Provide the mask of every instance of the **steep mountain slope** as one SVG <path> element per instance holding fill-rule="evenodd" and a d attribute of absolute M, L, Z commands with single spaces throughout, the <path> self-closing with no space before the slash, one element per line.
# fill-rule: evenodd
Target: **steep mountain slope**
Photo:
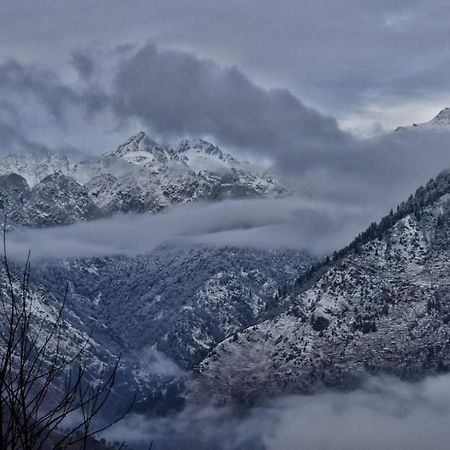
<path fill-rule="evenodd" d="M 33 187 L 22 211 L 23 216 L 22 223 L 29 225 L 40 226 L 45 226 L 78 222 L 78 221 L 94 219 L 100 217 L 101 212 L 91 199 L 88 194 L 87 190 L 71 178 L 56 172 L 44 178 L 40 183 Z"/>
<path fill-rule="evenodd" d="M 125 257 L 96 258 L 41 264 L 34 272 L 34 277 L 56 294 L 61 295 L 65 282 L 70 283 L 71 296 L 91 311 L 94 316 L 101 317 L 102 326 L 118 336 L 128 350 L 140 354 L 146 349 L 154 348 L 172 360 L 183 369 L 188 370 L 202 358 L 213 345 L 256 321 L 278 302 L 279 294 L 296 273 L 305 271 L 314 260 L 305 253 L 296 251 L 273 251 L 232 248 L 186 247 L 165 247 L 148 254 L 133 258 Z"/>
<path fill-rule="evenodd" d="M 215 344 L 258 320 L 278 303 L 280 294 L 294 274 L 306 270 L 313 260 L 302 252 L 256 251 L 235 248 L 173 247 L 158 249 L 152 253 L 135 257 L 116 257 L 40 262 L 32 271 L 30 290 L 33 300 L 34 322 L 44 321 L 43 330 L 50 328 L 62 303 L 67 285 L 69 289 L 64 312 L 65 334 L 60 352 L 69 352 L 92 334 L 87 349 L 89 355 L 86 381 L 94 380 L 103 364 L 110 368 L 120 356 L 121 360 L 114 395 L 115 400 L 108 413 L 115 415 L 136 393 L 140 404 L 148 400 L 150 408 L 172 408 L 179 399 L 161 398 L 159 389 L 171 382 L 171 394 L 177 395 L 184 381 L 185 373 L 193 368 Z M 20 285 L 20 266 L 14 264 L 14 272 Z M 157 406 L 151 399 L 156 391 L 159 400 Z M 0 286 L 0 295 L 7 296 L 5 286 Z M 47 346 L 57 345 L 50 340 Z M 6 278 L 0 273 L 3 284 Z"/>
<path fill-rule="evenodd" d="M 209 401 L 213 397 L 218 404 L 231 400 L 250 403 L 263 397 L 292 392 L 310 392 L 322 386 L 341 387 L 353 386 L 369 373 L 385 373 L 415 380 L 426 374 L 450 369 L 450 175 L 447 171 L 417 190 L 416 194 L 385 218 L 378 225 L 374 224 L 348 247 L 335 255 L 334 261 L 319 267 L 307 276 L 299 278 L 301 293 L 292 296 L 289 309 L 275 317 L 253 326 L 221 342 L 200 365 L 198 374 L 190 384 L 190 398 L 199 401 Z"/>
<path fill-rule="evenodd" d="M 58 153 L 34 152 L 32 153 L 20 153 L 8 155 L 0 159 L 0 175 L 7 175 L 13 173 L 18 174 L 26 180 L 29 186 L 34 186 L 49 175 L 57 172 L 67 176 L 72 175 L 76 168 L 77 164 L 66 156 Z"/>
<path fill-rule="evenodd" d="M 116 150 L 105 154 L 98 159 L 86 161 L 73 161 L 64 155 L 50 154 L 19 154 L 6 157 L 0 160 L 0 171 L 2 190 L 0 213 L 8 213 L 16 224 L 30 226 L 43 226 L 72 223 L 118 212 L 157 212 L 173 204 L 190 202 L 201 199 L 210 200 L 256 196 L 280 196 L 288 193 L 289 189 L 269 173 L 261 173 L 250 165 L 222 152 L 219 148 L 203 140 L 183 140 L 174 148 L 158 144 L 142 132 L 129 139 Z M 23 177 L 19 183 L 17 176 Z"/>
<path fill-rule="evenodd" d="M 14 173 L 0 176 L 0 210 L 2 214 L 8 216 L 8 221 L 16 225 L 34 226 L 38 227 L 74 223 L 80 221 L 94 219 L 100 217 L 102 213 L 89 196 L 87 190 L 71 178 L 58 172 L 46 176 L 40 183 L 30 189 L 25 179 L 19 175 Z"/>
<path fill-rule="evenodd" d="M 29 187 L 25 179 L 16 173 L 12 173 L 10 174 L 0 176 L 0 209 L 3 213 L 8 215 L 8 216 L 20 211 L 23 207 L 25 200 L 29 195 Z"/>
<path fill-rule="evenodd" d="M 280 294 L 296 273 L 303 273 L 315 260 L 303 252 L 253 250 L 232 248 L 196 247 L 166 247 L 138 257 L 114 257 L 65 260 L 39 261 L 32 274 L 32 292 L 36 299 L 36 316 L 52 318 L 68 282 L 70 289 L 66 310 L 67 329 L 73 337 L 87 336 L 91 330 L 95 330 L 89 346 L 92 358 L 89 374 L 95 379 L 95 370 L 103 364 L 110 365 L 119 355 L 123 355 L 116 394 L 119 403 L 128 400 L 131 392 L 139 392 L 141 398 L 147 399 L 153 390 L 192 369 L 215 344 L 257 321 L 278 305 Z M 201 199 L 213 200 L 234 197 L 285 195 L 290 192 L 282 183 L 268 173 L 260 173 L 248 163 L 240 161 L 204 140 L 183 140 L 174 148 L 155 143 L 142 132 L 128 140 L 116 150 L 90 161 L 72 161 L 67 156 L 49 154 L 15 155 L 0 160 L 0 213 L 6 213 L 10 225 L 39 227 L 68 224 L 101 217 L 118 212 L 157 212 L 175 203 L 186 203 Z M 53 305 L 53 312 L 48 310 L 48 305 Z"/>
<path fill-rule="evenodd" d="M 38 340 L 38 345 L 45 345 L 45 352 L 40 352 L 39 359 L 39 373 L 45 373 L 46 364 L 51 365 L 56 351 L 60 356 L 75 357 L 79 351 L 83 350 L 83 361 L 86 365 L 87 369 L 84 381 L 96 383 L 104 365 L 107 369 L 113 367 L 119 356 L 123 354 L 122 363 L 118 370 L 115 387 L 112 393 L 115 410 L 108 411 L 113 415 L 129 403 L 129 399 L 138 386 L 130 379 L 129 374 L 136 366 L 136 361 L 128 357 L 126 347 L 116 335 L 104 327 L 100 317 L 86 305 L 69 295 L 66 299 L 64 292 L 50 292 L 48 288 L 35 279 L 28 284 L 27 295 L 27 304 L 31 312 L 31 336 L 36 336 Z M 11 325 L 5 322 L 13 317 L 10 313 L 11 298 L 10 289 L 3 265 L 0 271 L 0 293 L 2 308 L 2 313 L 0 317 L 0 329 L 3 333 Z M 16 300 L 22 298 L 23 280 L 23 268 L 10 262 L 13 289 L 16 293 Z M 60 337 L 55 331 L 55 323 L 60 319 L 59 315 L 63 304 L 65 304 L 61 317 L 62 321 Z M 63 380 L 55 378 L 52 382 L 51 392 L 59 390 L 55 387 Z M 55 333 L 51 340 L 49 337 L 51 332 Z M 95 329 L 94 335 L 90 334 Z"/>

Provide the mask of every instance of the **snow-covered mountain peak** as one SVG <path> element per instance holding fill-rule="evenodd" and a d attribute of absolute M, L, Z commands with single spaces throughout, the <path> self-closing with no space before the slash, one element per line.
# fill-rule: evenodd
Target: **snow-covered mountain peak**
<path fill-rule="evenodd" d="M 442 110 L 429 122 L 434 125 L 445 126 L 450 126 L 450 108 L 446 108 Z"/>
<path fill-rule="evenodd" d="M 49 153 L 36 155 L 23 153 L 0 159 L 0 175 L 19 174 L 25 183 L 24 187 L 12 178 L 5 178 L 2 182 L 12 186 L 4 191 L 12 193 L 0 202 L 0 211 L 15 209 L 16 224 L 37 226 L 50 224 L 49 220 L 44 221 L 38 214 L 45 214 L 58 224 L 67 223 L 117 212 L 158 212 L 172 204 L 187 203 L 198 200 L 212 200 L 258 196 L 279 196 L 291 191 L 272 175 L 265 173 L 221 150 L 216 146 L 202 139 L 185 139 L 174 147 L 156 142 L 141 132 L 128 139 L 115 150 L 104 154 L 98 158 L 81 161 L 71 160 L 63 155 Z M 74 205 L 72 209 L 66 209 L 56 218 L 48 213 L 49 208 L 53 208 L 55 192 L 62 203 Z M 37 200 L 39 192 L 39 200 L 49 205 L 46 211 Z M 29 196 L 30 190 L 37 194 Z M 61 216 L 67 212 L 66 218 Z M 79 211 L 86 214 L 85 218 Z"/>
<path fill-rule="evenodd" d="M 152 139 L 144 132 L 140 130 L 140 132 L 132 136 L 126 140 L 123 144 L 118 147 L 117 152 L 121 151 L 125 153 L 126 152 L 141 150 L 148 151 L 157 150 L 162 150 L 162 147 L 158 144 Z"/>
<path fill-rule="evenodd" d="M 399 126 L 395 131 L 404 130 L 409 130 L 413 128 L 428 130 L 441 130 L 445 131 L 450 130 L 450 108 L 447 107 L 442 110 L 432 119 L 426 122 L 419 124 L 415 123 L 411 126 L 407 127 L 403 126 Z"/>
<path fill-rule="evenodd" d="M 34 152 L 26 153 L 11 154 L 5 157 L 0 160 L 0 175 L 12 173 L 20 174 L 27 182 L 31 186 L 38 184 L 42 179 L 51 174 L 57 172 L 65 174 L 70 174 L 75 170 L 76 162 L 70 160 L 64 154 L 45 152 Z"/>
<path fill-rule="evenodd" d="M 131 137 L 114 151 L 106 153 L 104 156 L 108 158 L 120 158 L 131 164 L 144 165 L 164 164 L 168 161 L 166 148 L 148 137 L 143 131 Z"/>
<path fill-rule="evenodd" d="M 228 153 L 224 153 L 219 147 L 209 142 L 202 139 L 183 139 L 176 145 L 174 152 L 174 158 L 185 162 L 191 170 L 203 172 L 220 173 L 228 172 L 233 169 L 248 170 L 247 162 L 238 160 Z"/>
<path fill-rule="evenodd" d="M 224 159 L 224 155 L 222 151 L 216 146 L 204 140 L 200 139 L 183 139 L 177 144 L 175 151 L 178 153 L 185 153 L 191 151 L 191 152 L 204 153 L 210 155 L 215 156 L 220 159 Z"/>

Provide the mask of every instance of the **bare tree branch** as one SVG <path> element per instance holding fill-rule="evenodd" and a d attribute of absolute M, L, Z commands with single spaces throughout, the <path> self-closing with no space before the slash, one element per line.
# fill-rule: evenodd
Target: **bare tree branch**
<path fill-rule="evenodd" d="M 84 336 L 81 344 L 65 331 L 64 312 L 69 291 L 67 286 L 60 304 L 53 312 L 53 321 L 37 318 L 33 310 L 33 296 L 30 290 L 31 263 L 29 253 L 20 277 L 15 277 L 7 256 L 6 235 L 6 217 L 3 226 L 3 286 L 0 290 L 0 416 L 0 448 L 8 450 L 28 450 L 73 448 L 87 450 L 90 438 L 105 430 L 125 417 L 134 405 L 135 398 L 121 415 L 106 423 L 99 424 L 98 420 L 113 391 L 120 363 L 120 357 L 108 368 L 105 364 L 95 376 L 95 385 L 87 381 L 88 370 L 87 363 L 91 356 L 89 349 L 92 336 L 92 332 Z M 63 427 L 68 418 L 73 424 L 68 428 Z"/>

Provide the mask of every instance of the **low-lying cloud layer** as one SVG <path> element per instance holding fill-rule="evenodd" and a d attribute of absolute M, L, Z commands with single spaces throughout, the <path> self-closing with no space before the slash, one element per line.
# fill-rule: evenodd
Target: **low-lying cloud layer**
<path fill-rule="evenodd" d="M 366 224 L 368 212 L 361 208 L 342 208 L 327 204 L 293 198 L 278 199 L 229 200 L 215 203 L 199 203 L 175 207 L 162 214 L 120 215 L 112 218 L 47 229 L 25 229 L 8 233 L 8 254 L 13 257 L 24 257 L 30 248 L 34 260 L 41 258 L 80 257 L 120 254 L 133 255 L 147 252 L 164 243 L 225 245 L 262 248 L 290 248 L 307 249 L 315 253 L 324 254 L 345 244 Z"/>
<path fill-rule="evenodd" d="M 360 389 L 347 393 L 326 392 L 310 396 L 294 396 L 277 399 L 251 411 L 243 417 L 222 409 L 188 409 L 177 415 L 153 420 L 140 416 L 132 416 L 106 434 L 110 440 L 127 440 L 131 445 L 147 447 L 152 440 L 159 450 L 261 450 L 400 450 L 447 449 L 450 438 L 450 375 L 444 375 L 413 384 L 389 378 L 375 378 L 370 380 Z"/>

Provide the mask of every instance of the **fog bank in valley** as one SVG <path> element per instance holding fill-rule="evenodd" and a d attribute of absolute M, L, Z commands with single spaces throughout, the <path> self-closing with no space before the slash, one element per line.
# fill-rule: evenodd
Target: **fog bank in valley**
<path fill-rule="evenodd" d="M 176 415 L 157 419 L 150 419 L 143 416 L 132 416 L 105 435 L 110 440 L 127 440 L 131 446 L 137 446 L 154 441 L 154 447 L 163 450 L 280 450 L 421 450 L 425 449 L 442 450 L 447 449 L 450 436 L 450 375 L 444 375 L 425 379 L 417 383 L 410 383 L 384 377 L 369 379 L 363 387 L 351 392 L 325 392 L 307 396 L 291 396 L 273 400 L 253 409 L 243 417 L 224 409 L 206 408 L 200 409 L 190 408 Z"/>
<path fill-rule="evenodd" d="M 316 254 L 325 254 L 348 243 L 362 226 L 367 225 L 367 212 L 364 208 L 356 207 L 341 208 L 322 202 L 317 202 L 295 198 L 265 199 L 231 200 L 215 203 L 198 203 L 174 207 L 162 214 L 120 215 L 110 218 L 66 226 L 43 229 L 22 229 L 8 234 L 8 254 L 13 257 L 23 257 L 31 248 L 33 259 L 48 258 L 63 258 L 112 255 L 121 254 L 132 256 L 150 251 L 160 245 L 167 244 L 189 245 L 200 244 L 272 249 L 277 248 L 305 249 Z"/>

